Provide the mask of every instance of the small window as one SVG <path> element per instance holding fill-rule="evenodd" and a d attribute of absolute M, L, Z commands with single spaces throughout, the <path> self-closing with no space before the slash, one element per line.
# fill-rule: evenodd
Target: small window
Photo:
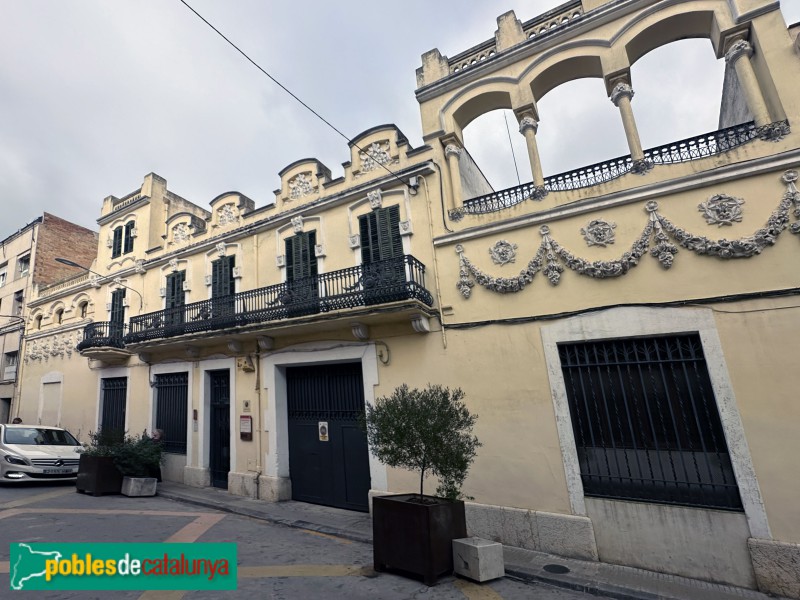
<path fill-rule="evenodd" d="M 15 316 L 21 316 L 23 311 L 24 295 L 23 290 L 20 290 L 14 293 L 14 304 L 12 310 L 12 314 Z"/>
<path fill-rule="evenodd" d="M 134 240 L 135 222 L 131 221 L 125 225 L 124 232 L 124 244 L 123 253 L 127 254 L 128 253 L 133 251 L 134 244 Z"/>
<path fill-rule="evenodd" d="M 4 366 L 9 367 L 13 367 L 17 365 L 18 361 L 18 352 L 10 352 L 5 354 L 5 362 Z"/>
<path fill-rule="evenodd" d="M 119 226 L 113 230 L 112 251 L 112 258 L 118 257 L 122 254 L 123 240 L 123 227 Z"/>
<path fill-rule="evenodd" d="M 63 309 L 58 309 L 55 313 L 55 317 L 54 319 L 55 323 L 60 324 L 63 322 Z"/>
<path fill-rule="evenodd" d="M 30 267 L 30 255 L 26 255 L 19 258 L 18 261 L 18 276 L 23 277 L 28 275 Z"/>
<path fill-rule="evenodd" d="M 3 380 L 12 380 L 16 378 L 17 371 L 18 355 L 17 351 L 4 354 L 2 377 Z"/>
<path fill-rule="evenodd" d="M 0 265 L 0 287 L 2 287 L 6 284 L 7 280 L 7 262 Z"/>
<path fill-rule="evenodd" d="M 34 327 L 36 330 L 40 330 L 41 328 L 42 319 L 42 315 L 37 315 L 34 321 Z"/>
<path fill-rule="evenodd" d="M 88 301 L 84 301 L 79 304 L 79 312 L 80 318 L 86 318 L 88 309 Z"/>

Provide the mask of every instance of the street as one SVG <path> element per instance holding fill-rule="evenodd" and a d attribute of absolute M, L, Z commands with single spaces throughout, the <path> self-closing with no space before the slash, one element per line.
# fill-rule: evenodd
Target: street
<path fill-rule="evenodd" d="M 289 600 L 302 598 L 393 599 L 413 598 L 486 600 L 528 598 L 569 600 L 589 597 L 589 595 L 541 584 L 531 584 L 505 578 L 481 585 L 453 577 L 444 577 L 432 589 L 414 580 L 372 570 L 372 549 L 370 545 L 313 531 L 274 525 L 259 520 L 186 504 L 157 496 L 152 498 L 130 498 L 118 495 L 98 497 L 77 494 L 72 483 L 0 486 L 0 597 L 58 599 L 170 600 L 212 598 L 235 598 Z M 238 549 L 239 578 L 237 591 L 127 591 L 73 591 L 31 592 L 9 591 L 9 544 L 18 542 L 115 542 L 119 543 L 196 542 L 236 542 Z"/>

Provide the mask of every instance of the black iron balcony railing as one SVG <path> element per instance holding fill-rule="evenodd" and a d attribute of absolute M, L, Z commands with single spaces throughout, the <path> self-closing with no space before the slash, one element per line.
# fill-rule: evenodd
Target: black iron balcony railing
<path fill-rule="evenodd" d="M 758 127 L 752 122 L 742 124 L 656 147 L 644 151 L 644 158 L 651 165 L 680 163 L 699 159 L 723 153 L 745 144 L 755 139 L 778 139 L 788 132 L 789 126 L 787 120 Z M 547 191 L 565 191 L 589 187 L 614 180 L 631 171 L 633 167 L 633 161 L 630 155 L 626 155 L 582 168 L 547 177 L 544 182 L 544 186 Z M 534 195 L 535 187 L 532 182 L 464 201 L 462 209 L 455 211 L 468 214 L 481 214 L 494 212 L 517 205 L 527 200 L 538 197 Z"/>
<path fill-rule="evenodd" d="M 128 328 L 127 324 L 116 322 L 94 322 L 89 324 L 84 328 L 83 339 L 77 346 L 77 350 L 80 351 L 91 348 L 100 348 L 107 347 L 120 349 L 124 348 L 124 338 L 127 332 Z"/>
<path fill-rule="evenodd" d="M 125 343 L 135 343 L 193 333 L 261 323 L 363 306 L 368 306 L 416 298 L 431 307 L 433 299 L 424 282 L 425 266 L 410 254 L 397 258 L 359 266 L 229 295 L 201 301 L 174 308 L 149 313 L 131 318 Z"/>

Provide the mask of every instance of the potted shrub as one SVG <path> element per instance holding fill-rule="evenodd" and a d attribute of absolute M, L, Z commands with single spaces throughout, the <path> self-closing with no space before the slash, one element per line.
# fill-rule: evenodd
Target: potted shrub
<path fill-rule="evenodd" d="M 156 474 L 159 470 L 163 453 L 162 445 L 143 432 L 140 436 L 125 436 L 122 444 L 116 447 L 114 455 L 115 466 L 123 476 L 121 494 L 128 496 L 155 496 L 157 487 L 157 479 Z"/>
<path fill-rule="evenodd" d="M 119 431 L 107 432 L 100 431 L 90 434 L 90 441 L 81 456 L 76 485 L 77 492 L 87 492 L 96 496 L 109 493 L 121 493 L 128 496 L 154 496 L 156 492 L 157 479 L 154 475 L 158 472 L 163 452 L 161 444 L 154 441 L 143 432 L 140 436 L 128 436 Z"/>
<path fill-rule="evenodd" d="M 478 416 L 470 414 L 463 401 L 464 391 L 430 384 L 423 390 L 409 389 L 406 384 L 396 388 L 390 396 L 377 399 L 374 406 L 366 406 L 366 429 L 371 452 L 385 465 L 417 471 L 420 479 L 419 493 L 373 497 L 373 541 L 374 567 L 376 571 L 390 570 L 421 578 L 428 585 L 434 585 L 438 577 L 453 571 L 452 540 L 466 537 L 466 523 L 461 488 L 480 443 L 471 431 Z M 425 496 L 424 481 L 427 474 L 438 476 L 437 496 Z"/>
<path fill-rule="evenodd" d="M 122 475 L 116 466 L 114 459 L 114 448 L 121 443 L 123 436 L 122 432 L 112 431 L 101 430 L 89 433 L 90 443 L 85 445 L 80 457 L 79 468 L 76 481 L 76 490 L 80 493 L 89 493 L 95 496 L 120 493 L 122 485 Z"/>

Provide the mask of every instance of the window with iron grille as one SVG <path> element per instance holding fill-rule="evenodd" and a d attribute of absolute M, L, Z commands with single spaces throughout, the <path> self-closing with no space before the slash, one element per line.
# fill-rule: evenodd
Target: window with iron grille
<path fill-rule="evenodd" d="M 559 344 L 558 350 L 565 383 L 585 495 L 741 511 L 742 506 L 699 335 L 682 334 L 672 336 L 610 340 Z"/>
<path fill-rule="evenodd" d="M 156 423 L 155 427 L 162 430 L 163 434 L 162 438 L 164 451 L 177 454 L 186 454 L 187 436 L 188 391 L 188 372 L 178 373 L 160 374 L 155 376 L 156 400 Z"/>
<path fill-rule="evenodd" d="M 102 402 L 101 429 L 107 435 L 112 435 L 121 436 L 125 430 L 125 425 L 127 386 L 127 377 L 117 377 L 115 378 L 101 378 Z"/>

